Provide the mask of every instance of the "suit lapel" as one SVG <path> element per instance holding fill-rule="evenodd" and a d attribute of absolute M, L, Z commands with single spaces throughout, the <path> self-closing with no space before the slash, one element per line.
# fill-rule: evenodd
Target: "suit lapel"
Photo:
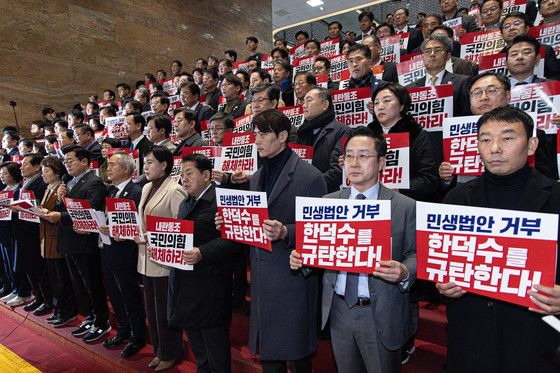
<path fill-rule="evenodd" d="M 89 179 L 92 173 L 92 171 L 90 171 L 84 175 L 73 187 L 72 189 L 68 194 L 69 197 L 71 197 L 77 194 L 81 190 L 83 186 Z"/>
<path fill-rule="evenodd" d="M 165 195 L 167 191 L 167 187 L 171 181 L 171 179 L 167 178 L 162 184 L 146 205 L 146 214 L 150 214 L 153 209 L 159 204 Z"/>

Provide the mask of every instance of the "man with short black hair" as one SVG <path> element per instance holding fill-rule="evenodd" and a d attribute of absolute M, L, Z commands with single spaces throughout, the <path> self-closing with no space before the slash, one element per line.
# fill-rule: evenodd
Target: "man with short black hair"
<path fill-rule="evenodd" d="M 236 51 L 234 50 L 226 50 L 224 53 L 225 58 L 229 59 L 233 63 L 237 62 L 237 56 L 238 56 Z"/>
<path fill-rule="evenodd" d="M 138 150 L 139 167 L 138 176 L 143 174 L 144 157 L 153 144 L 149 139 L 144 136 L 144 129 L 146 122 L 143 115 L 139 113 L 130 113 L 125 118 L 124 126 L 129 138 L 129 143 L 128 145 L 131 151 Z"/>
<path fill-rule="evenodd" d="M 110 89 L 105 89 L 103 93 L 103 101 L 106 102 L 114 102 L 116 97 L 114 91 L 113 91 Z"/>
<path fill-rule="evenodd" d="M 295 75 L 294 82 L 294 92 L 296 100 L 296 105 L 300 105 L 303 104 L 304 98 L 307 92 L 317 85 L 317 82 L 315 77 L 311 72 L 307 71 L 300 71 Z"/>
<path fill-rule="evenodd" d="M 253 36 L 248 36 L 245 41 L 246 47 L 249 53 L 249 57 L 247 58 L 256 57 L 260 62 L 262 54 L 262 53 L 258 51 L 258 44 L 259 42 L 257 38 Z"/>
<path fill-rule="evenodd" d="M 539 41 L 528 34 L 516 36 L 513 40 L 511 44 L 506 51 L 506 66 L 508 70 L 511 83 L 512 86 L 527 84 L 544 82 L 546 80 L 535 75 L 535 67 L 539 64 L 540 58 L 540 49 L 541 45 Z"/>
<path fill-rule="evenodd" d="M 98 245 L 99 237 L 97 233 L 86 233 L 73 230 L 72 220 L 63 202 L 64 197 L 75 199 L 86 199 L 94 210 L 103 211 L 107 191 L 103 182 L 90 168 L 90 153 L 81 146 L 69 146 L 65 149 L 64 162 L 71 178 L 66 184 L 62 183 L 57 192 L 58 201 L 56 211 L 52 211 L 41 217 L 52 223 L 61 222 L 58 226 L 58 246 L 61 253 L 65 254 L 73 283 L 81 285 L 75 285 L 75 294 L 82 309 L 86 314 L 86 318 L 79 327 L 72 332 L 73 337 L 82 337 L 86 343 L 93 343 L 108 333 L 111 329 L 108 321 L 109 311 L 106 301 L 107 296 L 103 285 L 99 246 Z M 60 327 L 67 324 L 73 317 L 64 317 L 60 318 L 53 323 L 53 327 Z M 80 290 L 85 288 L 85 294 Z"/>
<path fill-rule="evenodd" d="M 171 71 L 174 77 L 176 76 L 180 76 L 183 71 L 183 69 L 182 71 L 183 66 L 182 62 L 178 60 L 174 60 L 171 65 Z"/>
<path fill-rule="evenodd" d="M 177 146 L 173 154 L 175 156 L 181 156 L 182 152 L 182 148 L 190 146 L 206 146 L 208 145 L 202 138 L 200 134 L 200 126 L 195 112 L 186 108 L 181 108 L 174 111 L 174 124 L 177 135 L 181 138 L 181 142 Z"/>
<path fill-rule="evenodd" d="M 84 124 L 79 125 L 74 127 L 74 137 L 78 145 L 82 147 L 87 150 L 90 154 L 90 161 L 97 161 L 99 167 L 103 163 L 104 159 L 101 154 L 101 148 L 100 144 L 96 141 L 95 137 L 95 133 L 93 129 L 88 125 Z"/>
<path fill-rule="evenodd" d="M 78 125 L 83 123 L 84 119 L 84 115 L 82 111 L 75 109 L 71 109 L 67 116 L 68 122 L 69 127 L 71 128 Z"/>
<path fill-rule="evenodd" d="M 341 44 L 345 39 L 344 35 L 342 32 L 343 27 L 341 23 L 338 21 L 333 21 L 329 23 L 328 28 L 328 33 L 324 40 L 331 40 L 336 39 L 338 38 Z"/>
<path fill-rule="evenodd" d="M 151 116 L 147 118 L 147 136 L 150 142 L 155 145 L 159 145 L 164 147 L 168 149 L 173 153 L 177 147 L 170 141 L 170 135 L 172 131 L 172 125 L 171 121 L 169 117 L 164 115 L 157 115 L 155 116 Z"/>
<path fill-rule="evenodd" d="M 211 106 L 200 104 L 199 98 L 201 93 L 200 89 L 196 83 L 190 82 L 180 86 L 179 91 L 181 101 L 183 106 L 196 112 L 199 123 L 203 121 L 203 120 L 207 120 L 213 115 L 214 111 Z"/>
<path fill-rule="evenodd" d="M 222 95 L 218 87 L 219 76 L 217 71 L 213 69 L 206 69 L 203 74 L 203 83 L 205 99 L 205 104 L 211 107 L 214 112 L 218 110 L 219 98 Z"/>
<path fill-rule="evenodd" d="M 376 78 L 371 69 L 371 51 L 369 47 L 359 44 L 354 44 L 349 50 L 347 54 L 348 66 L 351 76 L 348 87 L 351 88 L 356 88 L 369 87 L 372 96 L 377 90 L 382 81 Z"/>
<path fill-rule="evenodd" d="M 309 34 L 305 31 L 300 30 L 299 32 L 298 30 L 294 36 L 294 37 L 298 45 L 306 42 L 309 38 Z"/>
<path fill-rule="evenodd" d="M 441 11 L 443 16 L 441 20 L 446 21 L 451 20 L 460 17 L 462 18 L 462 26 L 461 30 L 458 34 L 459 38 L 463 33 L 475 32 L 480 30 L 475 19 L 471 16 L 467 15 L 462 17 L 458 12 L 458 4 L 457 0 L 439 0 Z"/>
<path fill-rule="evenodd" d="M 367 36 L 362 40 L 362 44 L 370 48 L 371 54 L 371 58 L 370 63 L 372 67 L 377 66 L 383 66 L 383 70 L 381 80 L 385 81 L 389 81 L 393 82 L 398 83 L 398 75 L 395 63 L 391 62 L 384 61 L 381 57 L 381 53 L 382 49 L 380 39 L 374 34 Z"/>
<path fill-rule="evenodd" d="M 126 83 L 122 82 L 124 83 L 120 83 L 116 86 L 121 108 L 124 108 L 126 103 L 134 98 L 131 97 L 131 91 L 130 86 Z"/>
<path fill-rule="evenodd" d="M 238 118 L 244 115 L 247 104 L 245 101 L 240 99 L 240 95 L 242 87 L 241 81 L 234 75 L 230 72 L 224 76 L 220 89 L 224 98 L 226 102 L 224 106 L 221 108 L 220 112 L 224 113 L 234 119 Z"/>
<path fill-rule="evenodd" d="M 315 60 L 313 64 L 312 74 L 317 78 L 318 75 L 327 75 L 328 78 L 327 83 L 327 89 L 332 90 L 339 90 L 339 82 L 335 82 L 331 79 L 330 74 L 331 63 L 329 59 L 323 56 L 318 56 Z"/>
<path fill-rule="evenodd" d="M 454 282 L 435 284 L 440 293 L 448 298 L 447 306 L 448 334 L 447 371 L 460 373 L 475 372 L 558 372 L 558 367 L 552 360 L 558 345 L 558 333 L 540 319 L 542 315 L 558 315 L 560 311 L 560 274 L 557 272 L 554 287 L 534 284 L 528 294 L 535 306 L 528 308 L 466 292 Z M 485 167 L 483 175 L 450 191 L 443 202 L 448 204 L 481 207 L 557 214 L 560 203 L 560 184 L 544 176 L 529 166 L 527 158 L 535 153 L 538 141 L 533 135 L 533 119 L 519 108 L 503 106 L 486 113 L 478 121 L 478 150 Z"/>
<path fill-rule="evenodd" d="M 170 105 L 170 101 L 167 94 L 162 91 L 157 91 L 152 95 L 151 102 L 151 108 L 155 115 L 168 115 L 168 110 Z"/>
<path fill-rule="evenodd" d="M 394 13 L 395 29 L 396 34 L 409 33 L 407 51 L 409 53 L 421 45 L 424 39 L 421 31 L 416 28 L 408 27 L 409 16 L 409 12 L 408 8 L 404 7 L 397 8 Z"/>
<path fill-rule="evenodd" d="M 363 39 L 367 36 L 375 34 L 375 29 L 374 16 L 371 11 L 364 11 L 359 14 L 358 18 L 360 30 L 361 30 L 361 35 L 357 36 L 356 41 L 359 41 Z"/>

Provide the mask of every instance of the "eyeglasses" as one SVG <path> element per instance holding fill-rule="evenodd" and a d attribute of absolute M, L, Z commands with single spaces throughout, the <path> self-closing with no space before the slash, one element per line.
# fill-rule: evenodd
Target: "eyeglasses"
<path fill-rule="evenodd" d="M 483 93 L 486 93 L 487 96 L 495 96 L 501 89 L 501 87 L 500 87 L 493 85 L 489 86 L 485 89 L 477 88 L 470 92 L 470 96 L 477 99 L 481 98 Z"/>
<path fill-rule="evenodd" d="M 514 26 L 515 27 L 519 27 L 526 24 L 523 21 L 519 20 L 511 23 L 503 24 L 502 28 L 505 30 L 507 30 Z"/>
<path fill-rule="evenodd" d="M 209 131 L 217 131 L 215 132 L 224 131 L 225 129 L 225 127 L 209 127 Z"/>
<path fill-rule="evenodd" d="M 493 13 L 500 9 L 498 6 L 493 6 L 495 7 L 488 8 L 481 11 L 481 14 L 484 14 Z"/>
<path fill-rule="evenodd" d="M 260 97 L 262 98 L 255 99 L 251 101 L 252 104 L 259 103 L 257 104 L 262 104 L 264 101 L 271 100 L 267 97 Z"/>
<path fill-rule="evenodd" d="M 424 55 L 429 55 L 434 54 L 438 55 L 446 52 L 446 50 L 442 48 L 428 48 L 430 49 L 425 49 L 423 52 Z"/>
<path fill-rule="evenodd" d="M 356 154 L 356 155 L 348 153 L 344 153 L 344 161 L 347 163 L 352 163 L 356 161 L 356 160 L 361 164 L 365 163 L 368 159 L 374 157 L 378 157 L 378 155 L 360 154 Z"/>

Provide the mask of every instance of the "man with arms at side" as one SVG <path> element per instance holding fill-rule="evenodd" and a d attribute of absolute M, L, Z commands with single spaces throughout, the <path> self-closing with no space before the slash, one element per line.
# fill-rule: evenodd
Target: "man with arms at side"
<path fill-rule="evenodd" d="M 180 156 L 183 147 L 194 146 L 206 146 L 207 144 L 202 138 L 200 134 L 200 126 L 195 112 L 185 108 L 175 109 L 174 116 L 175 116 L 174 123 L 177 135 L 181 138 L 181 142 L 177 146 L 174 152 L 174 156 Z"/>
<path fill-rule="evenodd" d="M 448 329 L 448 343 L 447 370 L 451 372 L 558 372 L 558 368 L 551 359 L 558 344 L 558 333 L 540 319 L 543 314 L 560 314 L 560 276 L 557 272 L 554 288 L 535 284 L 528 293 L 537 307 L 527 308 L 469 293 L 452 282 L 436 284 L 441 294 L 449 298 L 447 307 Z M 539 140 L 533 136 L 533 122 L 530 116 L 519 109 L 506 106 L 497 108 L 483 115 L 478 122 L 478 149 L 485 168 L 483 175 L 450 191 L 443 202 L 450 204 L 558 214 L 560 203 L 560 184 L 545 177 L 536 170 L 529 167 L 527 157 L 534 154 Z"/>
<path fill-rule="evenodd" d="M 138 280 L 137 266 L 138 246 L 133 240 L 122 240 L 117 233 L 111 240 L 109 245 L 105 244 L 101 251 L 104 281 L 117 321 L 117 334 L 103 343 L 104 348 L 115 348 L 127 343 L 120 355 L 125 358 L 129 358 L 139 352 L 146 345 L 146 332 L 145 315 Z M 138 208 L 142 190 L 140 186 L 132 181 L 131 177 L 135 167 L 133 158 L 127 152 L 114 152 L 108 161 L 107 175 L 113 186 L 109 193 L 109 197 L 127 199 L 133 201 L 134 205 Z M 109 236 L 109 226 L 101 227 L 101 233 Z"/>
<path fill-rule="evenodd" d="M 325 198 L 391 200 L 392 260 L 380 262 L 381 266 L 371 274 L 360 274 L 340 271 L 326 270 L 323 279 L 322 316 L 322 327 L 330 320 L 331 339 L 336 363 L 340 372 L 400 372 L 401 360 L 400 349 L 413 334 L 413 327 L 410 303 L 410 288 L 416 277 L 415 221 L 415 204 L 413 200 L 380 184 L 378 179 L 379 173 L 385 165 L 387 146 L 385 138 L 380 134 L 375 134 L 366 127 L 353 129 L 347 141 L 344 156 L 346 173 L 352 187 L 325 196 Z M 290 257 L 290 266 L 297 274 L 302 266 L 301 256 L 294 250 Z"/>

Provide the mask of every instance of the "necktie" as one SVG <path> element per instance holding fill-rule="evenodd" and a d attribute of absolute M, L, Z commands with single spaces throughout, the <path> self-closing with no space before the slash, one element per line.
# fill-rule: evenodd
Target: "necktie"
<path fill-rule="evenodd" d="M 134 144 L 131 140 L 129 146 L 129 147 L 132 152 L 134 149 Z"/>
<path fill-rule="evenodd" d="M 518 82 L 514 85 L 516 86 L 525 85 L 529 84 L 527 82 L 523 81 L 519 82 Z"/>
<path fill-rule="evenodd" d="M 358 300 L 358 288 L 359 274 L 355 273 L 347 272 L 346 280 L 345 293 L 345 301 L 350 308 L 356 304 Z M 362 200 L 367 198 L 361 193 L 356 196 L 356 199 Z"/>
<path fill-rule="evenodd" d="M 430 74 L 430 78 L 431 86 L 435 86 L 436 84 L 437 78 L 438 80 L 437 76 L 431 76 Z"/>
<path fill-rule="evenodd" d="M 114 186 L 111 192 L 111 196 L 112 198 L 116 198 L 119 193 L 119 188 L 115 186 L 115 188 Z"/>
<path fill-rule="evenodd" d="M 73 178 L 68 182 L 67 187 L 67 191 L 70 192 L 76 184 L 77 182 L 76 178 Z"/>

